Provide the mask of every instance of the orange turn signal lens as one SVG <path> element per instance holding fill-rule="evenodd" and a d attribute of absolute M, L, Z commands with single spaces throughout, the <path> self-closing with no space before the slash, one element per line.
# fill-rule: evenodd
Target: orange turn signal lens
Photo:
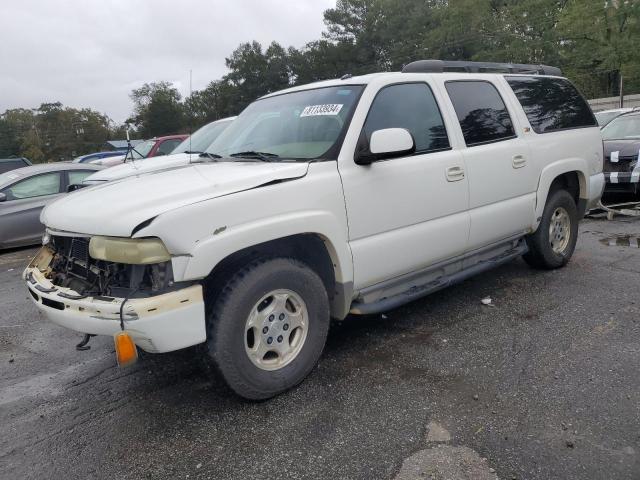
<path fill-rule="evenodd" d="M 125 331 L 120 331 L 114 335 L 114 339 L 117 362 L 120 367 L 128 366 L 136 362 L 138 357 L 136 345 L 130 335 Z"/>

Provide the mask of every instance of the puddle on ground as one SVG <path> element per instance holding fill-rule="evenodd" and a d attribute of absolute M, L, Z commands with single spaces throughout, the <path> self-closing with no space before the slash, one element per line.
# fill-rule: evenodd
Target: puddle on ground
<path fill-rule="evenodd" d="M 640 248 L 640 237 L 629 235 L 616 235 L 606 238 L 600 239 L 600 243 L 601 243 L 607 246 Z"/>

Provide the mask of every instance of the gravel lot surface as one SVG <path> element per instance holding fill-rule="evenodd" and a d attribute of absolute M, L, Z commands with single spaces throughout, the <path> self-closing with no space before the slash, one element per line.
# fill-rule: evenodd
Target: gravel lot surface
<path fill-rule="evenodd" d="M 550 272 L 534 271 L 520 260 L 383 315 L 350 318 L 334 324 L 319 366 L 299 388 L 264 403 L 250 403 L 237 398 L 199 367 L 192 351 L 144 357 L 126 370 L 116 367 L 111 338 L 93 338 L 90 351 L 78 352 L 73 348 L 82 336 L 46 322 L 31 303 L 19 276 L 34 248 L 0 253 L 0 477 L 4 479 L 171 478 L 267 479 L 288 478 L 403 479 L 640 479 L 640 247 L 640 219 L 584 220 L 575 256 L 567 268 Z M 486 295 L 492 298 L 492 306 L 480 303 Z"/>

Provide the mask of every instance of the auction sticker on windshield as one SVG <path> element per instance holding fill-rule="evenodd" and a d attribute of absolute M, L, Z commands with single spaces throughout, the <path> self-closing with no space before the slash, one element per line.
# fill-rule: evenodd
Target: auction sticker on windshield
<path fill-rule="evenodd" d="M 324 104 L 322 105 L 313 105 L 305 107 L 303 111 L 301 112 L 300 117 L 314 116 L 333 115 L 337 115 L 340 111 L 344 104 Z"/>

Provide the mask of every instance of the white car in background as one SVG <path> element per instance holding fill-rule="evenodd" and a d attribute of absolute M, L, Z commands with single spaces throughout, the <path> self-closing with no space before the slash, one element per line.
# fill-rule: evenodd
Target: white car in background
<path fill-rule="evenodd" d="M 126 162 L 101 171 L 88 177 L 81 184 L 85 186 L 93 185 L 154 171 L 160 171 L 173 168 L 195 162 L 213 142 L 233 121 L 237 117 L 228 117 L 210 123 L 200 128 L 189 137 L 183 141 L 168 155 L 162 158 L 153 158 L 152 162 L 147 159 L 130 160 Z"/>
<path fill-rule="evenodd" d="M 620 108 L 607 110 L 596 112 L 594 114 L 599 126 L 603 127 L 619 116 L 621 115 L 637 109 L 637 107 L 633 108 L 630 107 L 626 108 Z"/>

